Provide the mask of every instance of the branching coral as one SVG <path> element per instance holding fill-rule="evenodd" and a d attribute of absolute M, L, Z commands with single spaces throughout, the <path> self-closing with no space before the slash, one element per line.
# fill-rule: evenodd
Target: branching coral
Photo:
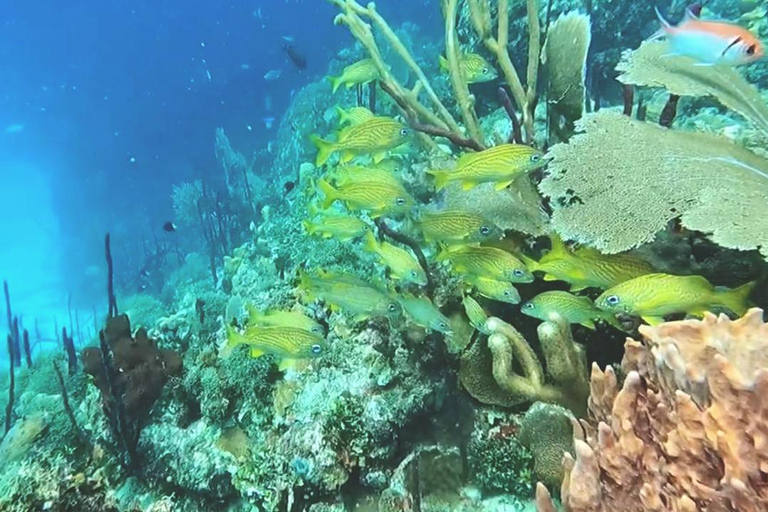
<path fill-rule="evenodd" d="M 719 511 L 757 512 L 768 509 L 768 406 L 764 399 L 768 388 L 768 324 L 762 322 L 763 310 L 753 309 L 738 321 L 707 314 L 703 320 L 688 320 L 641 328 L 645 343 L 628 340 L 622 368 L 628 375 L 620 388 L 614 371 L 609 367 L 604 373 L 594 366 L 591 382 L 590 410 L 593 421 L 583 424 L 586 434 L 576 441 L 576 460 L 566 456 L 566 476 L 561 489 L 566 512 L 653 511 L 706 512 Z M 536 492 L 540 512 L 555 510 L 541 484 Z"/>
<path fill-rule="evenodd" d="M 714 97 L 725 106 L 739 113 L 748 119 L 764 132 L 768 133 L 768 106 L 757 88 L 747 82 L 739 72 L 732 68 L 721 66 L 700 66 L 687 57 L 666 55 L 670 52 L 666 44 L 658 42 L 645 42 L 639 49 L 625 53 L 616 70 L 623 72 L 618 78 L 623 84 L 666 88 L 673 96 Z"/>
<path fill-rule="evenodd" d="M 587 404 L 588 388 L 586 362 L 583 349 L 574 342 L 568 324 L 561 318 L 556 316 L 539 326 L 538 332 L 546 363 L 546 373 L 552 382 L 546 382 L 544 369 L 530 345 L 515 328 L 494 316 L 486 322 L 486 327 L 491 333 L 486 343 L 481 340 L 476 342 L 461 358 L 460 379 L 463 385 L 472 396 L 484 403 L 509 407 L 538 401 L 556 403 L 567 407 L 580 417 L 584 412 Z"/>
<path fill-rule="evenodd" d="M 532 141 L 534 132 L 534 115 L 540 48 L 539 6 L 537 0 L 526 0 L 528 17 L 529 37 L 527 75 L 527 83 L 525 88 L 507 50 L 509 26 L 508 14 L 509 6 L 508 0 L 498 0 L 498 16 L 497 36 L 493 38 L 490 0 L 468 0 L 471 20 L 477 34 L 489 51 L 495 55 L 506 81 L 509 85 L 514 99 L 519 109 L 523 114 L 523 125 L 525 129 L 526 141 Z"/>
<path fill-rule="evenodd" d="M 720 137 L 671 131 L 648 123 L 638 122 L 614 112 L 600 112 L 584 118 L 577 124 L 581 132 L 567 143 L 554 146 L 549 153 L 555 159 L 549 166 L 549 176 L 540 183 L 540 191 L 552 199 L 552 228 L 565 239 L 578 241 L 608 253 L 622 252 L 650 241 L 674 219 L 679 218 L 685 227 L 707 233 L 714 242 L 725 247 L 744 250 L 760 248 L 764 257 L 768 257 L 768 225 L 762 220 L 768 216 L 768 161 Z"/>

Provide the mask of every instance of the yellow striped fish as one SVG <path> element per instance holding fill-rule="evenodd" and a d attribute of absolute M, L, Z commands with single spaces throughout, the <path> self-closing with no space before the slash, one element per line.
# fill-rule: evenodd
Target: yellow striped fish
<path fill-rule="evenodd" d="M 321 300 L 335 311 L 342 310 L 353 315 L 355 321 L 362 321 L 372 317 L 381 316 L 391 318 L 396 318 L 402 315 L 402 309 L 399 303 L 386 292 L 360 279 L 355 276 L 318 271 L 318 275 L 312 276 L 300 271 L 300 281 L 298 287 L 300 294 L 305 301 Z"/>
<path fill-rule="evenodd" d="M 592 287 L 607 289 L 626 281 L 642 275 L 654 273 L 655 269 L 646 261 L 630 254 L 620 254 L 606 255 L 592 248 L 582 247 L 575 250 L 570 249 L 556 237 L 552 237 L 552 250 L 541 258 L 538 263 L 528 260 L 531 270 L 545 273 L 544 280 L 549 281 L 563 280 L 571 285 L 570 291 L 577 291 Z"/>
<path fill-rule="evenodd" d="M 346 110 L 337 105 L 336 107 L 336 111 L 339 117 L 339 126 L 342 126 L 346 124 L 354 125 L 359 124 L 372 118 L 376 115 L 368 108 L 360 106 L 352 107 Z"/>
<path fill-rule="evenodd" d="M 460 210 L 446 210 L 437 212 L 422 213 L 417 223 L 426 242 L 456 243 L 463 242 L 475 243 L 500 238 L 502 234 L 502 230 L 491 222 L 476 214 Z"/>
<path fill-rule="evenodd" d="M 320 179 L 317 184 L 319 188 L 325 196 L 323 207 L 327 208 L 337 200 L 341 200 L 350 210 L 367 210 L 372 218 L 387 214 L 407 213 L 414 206 L 415 201 L 401 185 L 371 181 L 354 181 L 345 184 L 336 189 L 324 180 Z"/>
<path fill-rule="evenodd" d="M 404 249 L 384 241 L 382 242 L 377 241 L 372 232 L 368 231 L 365 238 L 364 249 L 369 252 L 376 254 L 380 259 L 390 270 L 390 274 L 393 279 L 406 281 L 421 286 L 426 286 L 428 281 L 426 273 L 417 260 L 411 253 Z"/>
<path fill-rule="evenodd" d="M 333 180 L 336 185 L 339 186 L 356 181 L 389 183 L 396 187 L 402 187 L 402 184 L 392 171 L 375 167 L 368 167 L 356 165 L 340 165 L 327 174 L 328 178 Z"/>
<path fill-rule="evenodd" d="M 249 346 L 252 357 L 259 357 L 265 354 L 270 354 L 282 359 L 302 359 L 319 357 L 325 352 L 326 342 L 323 337 L 315 333 L 300 328 L 280 326 L 258 327 L 254 326 L 246 328 L 244 332 L 240 333 L 231 326 L 227 326 L 227 341 L 223 353 L 229 353 L 237 346 L 243 344 Z"/>
<path fill-rule="evenodd" d="M 334 142 L 325 140 L 316 135 L 309 136 L 311 140 L 319 150 L 316 159 L 316 166 L 322 166 L 334 152 L 341 151 L 340 163 L 347 163 L 355 157 L 362 155 L 372 155 L 374 162 L 379 162 L 385 157 L 385 152 L 404 143 L 411 134 L 411 130 L 401 123 L 389 117 L 374 117 L 359 124 L 344 129 L 339 135 L 339 140 Z"/>
<path fill-rule="evenodd" d="M 588 297 L 577 296 L 565 291 L 548 291 L 538 295 L 521 306 L 521 312 L 526 315 L 546 321 L 549 320 L 550 314 L 556 313 L 570 323 L 582 325 L 590 329 L 595 329 L 595 320 L 602 320 L 620 329 L 622 328 L 614 315 L 598 309 Z"/>
<path fill-rule="evenodd" d="M 508 252 L 494 247 L 478 246 L 458 246 L 445 248 L 437 257 L 438 261 L 449 260 L 454 271 L 462 274 L 466 274 L 515 283 L 528 283 L 533 281 L 534 277 L 523 262 Z"/>
<path fill-rule="evenodd" d="M 408 294 L 398 298 L 399 302 L 411 321 L 422 327 L 443 333 L 447 336 L 452 336 L 453 333 L 450 326 L 450 320 L 441 313 L 432 303 L 427 297 L 418 297 Z"/>
<path fill-rule="evenodd" d="M 485 326 L 488 316 L 480 304 L 475 299 L 468 295 L 464 295 L 462 302 L 463 307 L 464 305 L 465 312 L 470 321 L 471 325 L 480 332 L 486 334 L 490 334 L 490 331 Z"/>
<path fill-rule="evenodd" d="M 459 64 L 468 83 L 479 83 L 491 81 L 498 77 L 497 71 L 492 67 L 488 61 L 481 56 L 475 53 L 468 53 L 460 55 Z M 448 72 L 449 68 L 448 63 L 445 57 L 441 55 L 439 58 L 439 64 L 441 71 Z"/>
<path fill-rule="evenodd" d="M 478 294 L 484 297 L 497 301 L 512 304 L 518 304 L 521 299 L 519 292 L 512 284 L 507 281 L 501 281 L 494 279 L 490 279 L 485 277 L 468 274 L 463 276 L 466 283 L 475 289 Z"/>
<path fill-rule="evenodd" d="M 248 314 L 248 318 L 247 327 L 257 326 L 264 327 L 270 326 L 283 327 L 294 327 L 306 330 L 320 335 L 324 334 L 324 330 L 321 324 L 301 312 L 295 311 L 269 310 L 265 311 L 261 311 L 251 305 L 247 306 Z"/>
<path fill-rule="evenodd" d="M 366 84 L 379 78 L 379 73 L 372 59 L 367 58 L 345 67 L 340 76 L 329 76 L 328 78 L 332 86 L 332 92 L 336 92 L 341 85 L 346 85 L 347 89 L 358 84 Z"/>
<path fill-rule="evenodd" d="M 464 190 L 469 190 L 482 183 L 495 183 L 497 191 L 504 189 L 520 176 L 546 165 L 547 161 L 542 152 L 532 147 L 525 145 L 505 143 L 476 153 L 465 153 L 458 159 L 455 170 L 436 170 L 427 172 L 435 177 L 435 185 L 438 191 L 444 188 L 451 182 L 460 181 Z"/>
<path fill-rule="evenodd" d="M 643 275 L 621 283 L 603 292 L 595 301 L 596 307 L 611 313 L 624 313 L 641 317 L 652 326 L 665 321 L 664 316 L 677 313 L 684 313 L 700 316 L 714 308 L 725 308 L 737 315 L 742 316 L 748 308 L 748 298 L 757 283 L 751 282 L 734 289 L 715 287 L 702 276 L 678 276 L 660 273 Z"/>

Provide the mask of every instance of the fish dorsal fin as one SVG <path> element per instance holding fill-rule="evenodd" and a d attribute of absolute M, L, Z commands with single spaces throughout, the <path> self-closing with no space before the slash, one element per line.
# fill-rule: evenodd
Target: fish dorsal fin
<path fill-rule="evenodd" d="M 701 4 L 695 3 L 687 7 L 685 11 L 684 17 L 682 23 L 692 20 L 699 20 L 702 8 Z"/>
<path fill-rule="evenodd" d="M 555 257 L 566 257 L 570 255 L 570 252 L 563 240 L 556 234 L 550 235 L 551 247 L 550 251 L 547 253 L 548 259 Z"/>

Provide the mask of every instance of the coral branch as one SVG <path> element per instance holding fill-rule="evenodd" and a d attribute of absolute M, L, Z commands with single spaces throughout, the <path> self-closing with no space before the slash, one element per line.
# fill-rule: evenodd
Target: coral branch
<path fill-rule="evenodd" d="M 623 108 L 623 115 L 627 116 L 631 116 L 633 108 L 634 100 L 634 86 L 626 84 L 622 86 Z"/>
<path fill-rule="evenodd" d="M 62 339 L 64 350 L 67 356 L 68 370 L 70 376 L 75 374 L 77 371 L 77 355 L 73 336 L 68 336 L 67 331 L 65 326 L 62 330 Z"/>
<path fill-rule="evenodd" d="M 84 433 L 80 428 L 77 422 L 73 411 L 69 401 L 68 394 L 63 376 L 58 365 L 54 360 L 53 364 L 54 370 L 57 376 L 57 380 L 61 392 L 63 405 L 77 438 L 83 446 L 89 446 L 90 444 Z"/>
<path fill-rule="evenodd" d="M 15 380 L 15 367 L 13 359 L 13 340 L 11 335 L 9 334 L 7 338 L 7 344 L 9 359 L 9 395 L 6 407 L 4 436 L 7 435 L 11 427 L 14 402 Z"/>
<path fill-rule="evenodd" d="M 538 72 L 541 55 L 541 34 L 539 18 L 539 5 L 538 0 L 527 0 L 527 10 L 529 34 L 527 77 L 526 104 L 528 107 L 528 114 L 530 117 L 527 121 L 530 125 L 529 129 L 532 135 L 533 129 L 533 117 L 537 99 L 536 94 L 537 90 Z"/>
<path fill-rule="evenodd" d="M 462 147 L 478 151 L 486 149 L 479 141 L 469 138 L 464 137 L 460 132 L 453 132 L 437 125 L 421 123 L 409 104 L 396 96 L 390 86 L 384 82 L 380 82 L 381 88 L 390 95 L 400 108 L 412 128 L 417 131 L 425 134 L 437 137 L 443 137 L 449 140 L 458 147 Z"/>
<path fill-rule="evenodd" d="M 105 252 L 108 270 L 107 282 L 108 300 L 109 304 L 108 313 L 108 318 L 112 318 L 118 315 L 117 301 L 114 292 L 114 276 L 113 263 L 110 244 L 110 235 L 108 232 L 105 236 Z"/>
<path fill-rule="evenodd" d="M 677 113 L 677 107 L 680 97 L 680 96 L 674 94 L 670 94 L 668 100 L 665 105 L 660 115 L 659 122 L 661 126 L 669 128 L 673 123 Z"/>
<path fill-rule="evenodd" d="M 515 110 L 509 95 L 504 87 L 499 87 L 497 91 L 498 93 L 499 99 L 511 121 L 512 125 L 512 132 L 510 133 L 508 141 L 520 144 L 523 144 L 522 132 L 519 118 Z"/>
<path fill-rule="evenodd" d="M 471 137 L 476 140 L 483 140 L 474 106 L 474 101 L 470 94 L 466 77 L 460 65 L 460 51 L 458 39 L 456 32 L 456 21 L 458 0 L 443 0 L 443 7 L 445 22 L 445 49 L 449 75 L 457 103 L 461 112 L 464 123 Z"/>
<path fill-rule="evenodd" d="M 29 339 L 29 333 L 27 329 L 24 329 L 23 334 L 23 349 L 25 357 L 26 364 L 28 368 L 31 368 L 32 364 L 31 351 Z"/>

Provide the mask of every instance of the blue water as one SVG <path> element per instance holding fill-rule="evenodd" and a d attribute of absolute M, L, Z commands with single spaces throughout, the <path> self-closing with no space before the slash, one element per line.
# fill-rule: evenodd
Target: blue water
<path fill-rule="evenodd" d="M 117 264 L 125 282 L 139 270 L 144 242 L 165 236 L 159 227 L 172 217 L 171 185 L 200 178 L 221 179 L 213 149 L 215 127 L 223 127 L 237 149 L 247 155 L 264 147 L 273 137 L 280 118 L 297 88 L 324 75 L 332 55 L 352 41 L 346 28 L 332 25 L 337 9 L 323 0 L 249 1 L 86 1 L 78 2 L 10 0 L 0 5 L 0 238 L 0 277 L 9 280 L 15 310 L 29 324 L 36 317 L 45 333 L 68 322 L 68 303 L 86 316 L 105 308 L 103 233 L 113 232 Z M 394 25 L 417 18 L 422 28 L 439 33 L 442 22 L 434 5 L 400 0 L 380 3 L 379 8 Z M 288 37 L 309 62 L 305 70 L 297 70 L 282 51 Z M 271 70 L 281 70 L 280 79 L 271 82 L 263 78 Z M 271 131 L 264 125 L 266 117 L 277 118 Z M 5 314 L 1 314 L 0 332 L 5 332 Z"/>

